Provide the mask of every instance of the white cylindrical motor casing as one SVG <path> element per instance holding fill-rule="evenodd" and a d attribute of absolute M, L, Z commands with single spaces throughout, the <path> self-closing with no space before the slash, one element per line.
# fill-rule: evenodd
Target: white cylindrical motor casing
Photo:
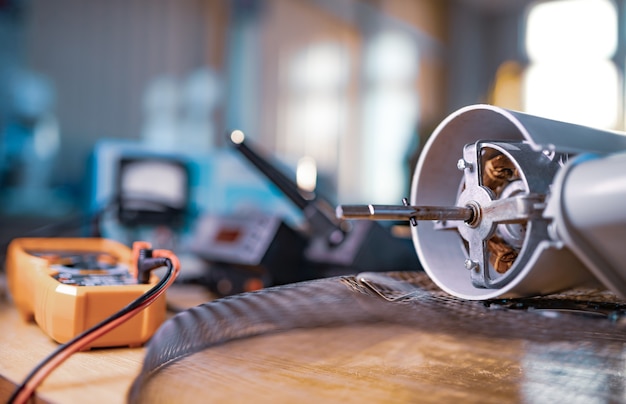
<path fill-rule="evenodd" d="M 465 145 L 479 141 L 515 141 L 528 143 L 536 152 L 577 154 L 588 152 L 604 154 L 620 150 L 626 150 L 626 137 L 612 132 L 542 118 L 487 105 L 476 105 L 463 108 L 447 117 L 435 130 L 424 147 L 414 173 L 411 191 L 411 205 L 440 206 L 455 206 L 464 174 L 458 170 L 457 163 Z M 455 296 L 472 300 L 481 300 L 502 297 L 516 297 L 549 294 L 575 286 L 596 284 L 597 280 L 579 258 L 559 239 L 544 239 L 531 251 L 521 251 L 530 255 L 527 263 L 508 284 L 496 289 L 484 288 L 474 286 L 464 264 L 468 254 L 459 233 L 453 230 L 437 230 L 434 222 L 421 222 L 412 228 L 413 242 L 425 271 L 436 284 L 445 291 Z"/>
<path fill-rule="evenodd" d="M 626 297 L 626 152 L 606 156 L 596 156 L 582 155 L 565 166 L 557 176 L 551 200 L 547 210 L 555 219 L 555 233 L 567 246 L 592 272 L 605 286 L 622 297 Z"/>

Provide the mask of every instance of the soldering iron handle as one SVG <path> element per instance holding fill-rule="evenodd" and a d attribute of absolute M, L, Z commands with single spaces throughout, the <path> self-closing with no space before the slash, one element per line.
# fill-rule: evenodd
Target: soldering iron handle
<path fill-rule="evenodd" d="M 334 217 L 334 213 L 332 207 L 323 199 L 318 196 L 314 193 L 300 190 L 295 182 L 290 179 L 271 164 L 258 153 L 245 143 L 243 133 L 239 131 L 233 131 L 230 136 L 230 140 L 233 146 L 283 192 L 303 213 L 306 219 L 312 235 L 319 236 L 328 236 L 339 230 L 343 231 L 341 227 L 341 221 Z"/>
<path fill-rule="evenodd" d="M 309 205 L 310 201 L 305 198 L 295 184 L 288 177 L 273 166 L 258 153 L 252 149 L 245 143 L 243 139 L 239 141 L 234 141 L 231 136 L 232 145 L 258 169 L 273 183 L 299 208 L 303 210 Z"/>

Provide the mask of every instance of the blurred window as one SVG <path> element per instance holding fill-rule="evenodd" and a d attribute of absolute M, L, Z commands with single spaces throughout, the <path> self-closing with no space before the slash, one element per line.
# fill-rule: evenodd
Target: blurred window
<path fill-rule="evenodd" d="M 339 138 L 344 133 L 348 115 L 346 87 L 348 83 L 348 75 L 349 63 L 348 52 L 343 45 L 337 42 L 328 41 L 315 43 L 296 52 L 289 61 L 288 74 L 288 92 L 286 105 L 287 125 L 287 150 L 290 154 L 304 156 L 314 159 L 323 171 L 334 172 L 337 168 L 337 154 Z"/>
<path fill-rule="evenodd" d="M 522 86 L 523 108 L 528 113 L 600 128 L 615 129 L 621 128 L 621 73 L 613 61 L 617 49 L 618 37 L 618 21 L 616 4 L 611 0 L 553 0 L 536 2 L 531 6 L 527 15 L 525 45 L 530 64 L 524 74 Z"/>
<path fill-rule="evenodd" d="M 418 77 L 419 57 L 417 44 L 408 35 L 392 30 L 383 30 L 370 38 L 366 45 L 364 63 L 365 88 L 362 115 L 362 128 L 365 147 L 364 156 L 367 163 L 364 168 L 365 174 L 362 178 L 361 188 L 367 200 L 373 203 L 398 203 L 407 193 L 408 174 L 406 170 L 407 151 L 415 134 L 418 121 L 419 99 L 415 83 Z"/>

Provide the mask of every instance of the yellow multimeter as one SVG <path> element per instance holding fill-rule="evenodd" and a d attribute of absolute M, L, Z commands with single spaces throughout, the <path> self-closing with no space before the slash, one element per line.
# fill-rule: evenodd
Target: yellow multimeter
<path fill-rule="evenodd" d="M 19 238 L 13 240 L 8 247 L 6 265 L 8 286 L 14 301 L 23 318 L 28 321 L 34 320 L 44 332 L 57 342 L 64 343 L 122 309 L 153 287 L 160 280 L 153 274 L 145 284 L 137 281 L 136 252 L 124 245 L 115 241 L 101 238 Z M 166 305 L 164 293 L 148 307 L 126 322 L 90 343 L 88 347 L 140 346 L 147 341 L 165 319 Z M 149 243 L 137 243 L 148 249 Z"/>

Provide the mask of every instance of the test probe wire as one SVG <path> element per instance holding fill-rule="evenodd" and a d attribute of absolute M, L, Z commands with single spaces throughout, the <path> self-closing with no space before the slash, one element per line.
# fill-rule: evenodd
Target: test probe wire
<path fill-rule="evenodd" d="M 73 354 L 79 351 L 91 342 L 112 330 L 128 320 L 146 308 L 164 293 L 174 282 L 180 271 L 180 263 L 178 259 L 170 250 L 152 250 L 152 258 L 158 259 L 154 262 L 160 264 L 146 270 L 152 270 L 164 266 L 168 266 L 168 272 L 155 286 L 119 311 L 65 343 L 61 345 L 45 358 L 28 374 L 24 380 L 16 389 L 7 403 L 16 404 L 25 403 L 34 393 L 36 389 L 45 379 L 49 374 Z"/>

